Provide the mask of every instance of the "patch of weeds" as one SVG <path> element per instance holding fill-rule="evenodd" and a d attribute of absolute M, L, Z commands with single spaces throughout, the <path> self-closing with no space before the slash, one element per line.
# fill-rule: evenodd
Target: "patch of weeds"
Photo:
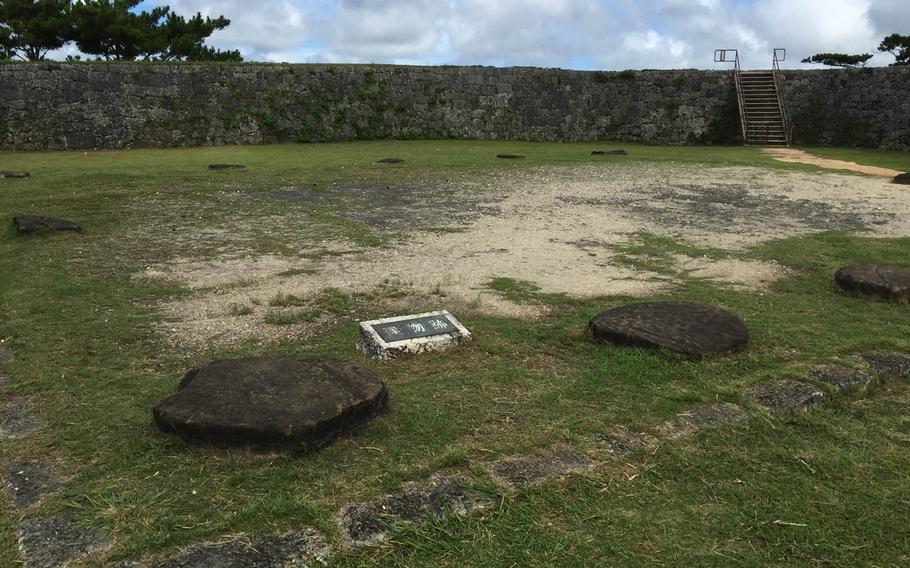
<path fill-rule="evenodd" d="M 351 299 L 346 293 L 336 288 L 327 288 L 322 290 L 314 296 L 311 303 L 316 305 L 328 312 L 334 315 L 341 315 L 346 314 L 350 311 Z"/>
<path fill-rule="evenodd" d="M 313 321 L 321 315 L 321 310 L 317 309 L 309 309 L 307 310 L 292 310 L 288 311 L 278 310 L 271 310 L 267 311 L 264 317 L 264 322 L 273 325 L 290 325 L 309 322 Z"/>
<path fill-rule="evenodd" d="M 253 313 L 253 309 L 251 307 L 244 304 L 236 303 L 232 303 L 227 306 L 226 311 L 227 315 L 234 316 L 244 316 L 249 315 Z"/>
<path fill-rule="evenodd" d="M 283 307 L 302 306 L 307 305 L 308 302 L 302 297 L 291 294 L 279 294 L 269 299 L 268 305 L 272 307 Z"/>
<path fill-rule="evenodd" d="M 313 275 L 319 273 L 319 269 L 292 269 L 279 273 L 278 276 L 285 278 L 301 275 Z"/>
<path fill-rule="evenodd" d="M 541 292 L 539 287 L 532 282 L 505 277 L 495 277 L 486 285 L 491 289 L 495 291 L 508 300 L 516 303 L 535 304 L 545 303 L 548 304 L 558 304 L 571 303 L 571 299 L 566 294 L 560 293 L 555 294 Z"/>
<path fill-rule="evenodd" d="M 725 259 L 734 256 L 732 252 L 721 249 L 699 247 L 686 243 L 678 242 L 668 237 L 642 232 L 638 232 L 631 235 L 627 243 L 610 247 L 618 254 L 613 258 L 616 262 L 635 269 L 653 272 L 664 275 L 676 275 L 675 263 L 671 255 L 682 255 L 695 258 L 700 257 L 709 257 L 713 259 Z"/>
<path fill-rule="evenodd" d="M 439 284 L 438 284 L 432 288 L 430 292 L 432 295 L 440 297 L 445 297 L 447 296 L 446 292 L 444 292 Z"/>

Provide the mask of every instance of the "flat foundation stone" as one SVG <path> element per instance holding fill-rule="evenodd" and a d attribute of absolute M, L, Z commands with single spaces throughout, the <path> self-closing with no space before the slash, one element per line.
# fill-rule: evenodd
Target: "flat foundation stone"
<path fill-rule="evenodd" d="M 881 379 L 888 380 L 898 380 L 910 377 L 910 356 L 901 353 L 887 352 L 873 352 L 862 356 L 863 359 Z"/>
<path fill-rule="evenodd" d="M 0 171 L 0 179 L 12 178 L 13 179 L 21 179 L 28 178 L 30 174 L 24 171 Z"/>
<path fill-rule="evenodd" d="M 355 432 L 387 409 L 388 397 L 386 387 L 378 376 L 370 370 L 352 363 L 326 358 L 310 358 L 284 355 L 277 356 L 216 361 L 203 367 L 191 370 L 180 383 L 178 393 L 154 406 L 153 413 L 156 424 L 162 431 L 176 434 L 188 443 L 251 450 L 315 451 L 342 435 Z"/>
<path fill-rule="evenodd" d="M 45 460 L 18 460 L 5 464 L 6 481 L 7 491 L 13 503 L 17 508 L 22 509 L 30 506 L 37 502 L 44 495 L 55 492 L 61 488 L 62 484 L 54 469 L 52 462 Z"/>
<path fill-rule="evenodd" d="M 839 269 L 835 275 L 835 282 L 842 291 L 861 297 L 869 297 L 898 302 L 910 301 L 910 267 L 862 265 L 854 265 Z"/>
<path fill-rule="evenodd" d="M 0 439 L 18 439 L 23 438 L 42 428 L 46 425 L 44 420 L 30 413 L 28 402 L 24 399 L 14 399 L 0 404 Z"/>
<path fill-rule="evenodd" d="M 862 371 L 852 368 L 835 365 L 822 365 L 814 368 L 809 372 L 809 377 L 814 380 L 832 385 L 840 392 L 853 388 L 863 388 L 869 385 L 873 379 L 870 375 Z"/>
<path fill-rule="evenodd" d="M 624 156 L 629 155 L 627 151 L 620 149 L 615 150 L 605 151 L 600 150 L 598 151 L 592 151 L 591 155 L 598 156 Z"/>
<path fill-rule="evenodd" d="M 74 222 L 64 219 L 41 216 L 29 215 L 15 216 L 13 220 L 19 234 L 27 234 L 45 232 L 55 232 L 60 231 L 77 232 L 81 232 L 82 228 Z"/>
<path fill-rule="evenodd" d="M 526 156 L 516 154 L 504 153 L 500 154 L 497 154 L 497 158 L 502 159 L 524 159 L 525 157 Z"/>
<path fill-rule="evenodd" d="M 590 320 L 589 329 L 593 337 L 597 340 L 623 346 L 651 348 L 662 348 L 694 358 L 699 358 L 714 354 L 739 351 L 746 347 L 749 339 L 748 330 L 740 318 L 730 313 L 708 305 L 686 302 L 646 302 L 628 305 L 605 311 Z"/>
<path fill-rule="evenodd" d="M 400 164 L 405 162 L 405 160 L 400 158 L 390 157 L 381 159 L 376 162 L 378 164 Z"/>
<path fill-rule="evenodd" d="M 55 517 L 28 519 L 22 522 L 20 532 L 19 545 L 20 551 L 25 561 L 25 568 L 54 568 L 63 567 L 72 561 L 90 555 L 108 548 L 113 543 L 106 533 L 98 529 L 81 528 L 77 525 L 78 519 L 72 516 L 60 516 Z"/>
<path fill-rule="evenodd" d="M 387 540 L 390 529 L 396 524 L 404 522 L 421 524 L 432 518 L 440 518 L 447 512 L 461 515 L 485 508 L 490 504 L 490 500 L 477 495 L 468 489 L 468 480 L 460 476 L 441 476 L 432 481 L 429 486 L 422 488 L 412 485 L 400 494 L 389 495 L 379 500 L 348 505 L 339 514 L 338 523 L 351 544 L 356 545 L 370 545 Z"/>
<path fill-rule="evenodd" d="M 910 185 L 910 172 L 904 173 L 898 175 L 893 178 L 892 183 L 899 184 Z"/>
<path fill-rule="evenodd" d="M 154 568 L 296 568 L 323 566 L 331 554 L 331 549 L 321 534 L 311 528 L 277 536 L 269 536 L 252 539 L 240 537 L 230 541 L 196 546 L 176 557 L 161 563 L 153 564 Z"/>
<path fill-rule="evenodd" d="M 504 485 L 515 490 L 541 483 L 553 478 L 559 477 L 570 473 L 587 471 L 595 465 L 593 461 L 585 456 L 578 454 L 567 448 L 558 447 L 552 453 L 538 456 L 520 456 L 503 459 L 488 464 L 487 469 L 493 477 Z"/>
<path fill-rule="evenodd" d="M 813 385 L 793 380 L 783 379 L 761 384 L 750 389 L 749 396 L 759 404 L 774 412 L 779 412 L 804 409 L 824 399 L 825 393 Z"/>

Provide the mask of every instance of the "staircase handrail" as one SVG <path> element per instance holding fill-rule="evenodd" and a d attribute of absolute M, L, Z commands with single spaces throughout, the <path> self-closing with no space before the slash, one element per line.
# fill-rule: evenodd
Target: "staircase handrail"
<path fill-rule="evenodd" d="M 776 94 L 781 117 L 783 122 L 785 137 L 787 145 L 791 143 L 792 128 L 784 101 L 781 86 L 781 82 L 779 77 L 780 73 L 780 68 L 779 63 L 786 60 L 786 48 L 774 48 L 773 53 L 773 61 L 772 66 L 773 76 Z"/>
<path fill-rule="evenodd" d="M 714 62 L 731 62 L 731 57 L 727 55 L 732 53 L 732 61 L 734 65 L 733 71 L 735 87 L 738 103 L 743 141 L 744 145 L 748 140 L 747 124 L 743 96 L 740 61 L 737 49 L 716 49 L 714 53 Z"/>

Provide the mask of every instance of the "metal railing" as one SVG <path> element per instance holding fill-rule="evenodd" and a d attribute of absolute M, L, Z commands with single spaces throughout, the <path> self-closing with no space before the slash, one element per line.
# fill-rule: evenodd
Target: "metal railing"
<path fill-rule="evenodd" d="M 714 61 L 720 63 L 734 63 L 734 67 L 733 71 L 738 103 L 742 134 L 743 138 L 743 144 L 747 143 L 748 138 L 747 123 L 744 104 L 740 63 L 737 49 L 717 49 L 714 53 Z"/>
<path fill-rule="evenodd" d="M 786 108 L 783 97 L 779 75 L 780 75 L 780 68 L 779 63 L 786 60 L 786 49 L 782 48 L 775 48 L 773 51 L 773 60 L 772 67 L 775 89 L 780 113 L 783 123 L 785 138 L 788 146 L 791 141 L 792 128 Z"/>

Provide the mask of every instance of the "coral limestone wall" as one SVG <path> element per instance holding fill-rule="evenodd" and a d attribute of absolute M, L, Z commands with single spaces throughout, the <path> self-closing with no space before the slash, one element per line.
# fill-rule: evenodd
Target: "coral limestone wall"
<path fill-rule="evenodd" d="M 583 72 L 554 69 L 467 67 L 417 67 L 370 65 L 164 64 L 118 63 L 0 64 L 0 149 L 118 148 L 391 138 L 449 138 L 572 141 L 610 139 L 661 144 L 718 144 L 739 142 L 739 120 L 730 72 L 686 70 L 658 71 Z M 798 142 L 907 148 L 910 113 L 906 95 L 910 81 L 909 69 L 877 69 L 867 72 L 829 71 L 786 72 L 785 86 Z"/>

